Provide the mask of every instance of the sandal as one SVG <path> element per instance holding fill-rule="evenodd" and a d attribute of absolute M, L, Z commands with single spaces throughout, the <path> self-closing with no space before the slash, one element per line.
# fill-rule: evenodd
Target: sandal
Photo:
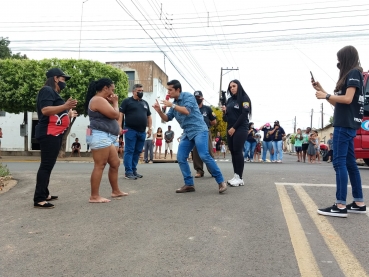
<path fill-rule="evenodd" d="M 41 208 L 45 209 L 50 208 L 48 209 L 56 207 L 52 204 L 48 202 L 47 202 L 43 204 L 35 203 L 34 204 L 34 208 Z"/>
<path fill-rule="evenodd" d="M 50 196 L 49 200 L 47 197 L 46 201 L 51 201 L 59 199 L 58 198 L 58 196 Z"/>

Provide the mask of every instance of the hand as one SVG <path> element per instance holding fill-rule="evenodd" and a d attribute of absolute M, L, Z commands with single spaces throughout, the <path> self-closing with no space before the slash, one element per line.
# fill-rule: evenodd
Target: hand
<path fill-rule="evenodd" d="M 222 105 L 224 106 L 221 106 L 221 110 L 223 111 L 224 114 L 226 111 L 226 106 Z"/>
<path fill-rule="evenodd" d="M 321 91 L 317 90 L 315 96 L 316 94 L 317 99 L 325 99 L 327 94 L 326 92 Z"/>
<path fill-rule="evenodd" d="M 109 103 L 113 104 L 118 103 L 118 95 L 114 94 L 112 94 L 107 97 L 106 98 Z"/>
<path fill-rule="evenodd" d="M 312 85 L 314 89 L 318 91 L 322 91 L 325 92 L 323 88 L 322 87 L 319 82 L 314 82 L 312 79 Z"/>
<path fill-rule="evenodd" d="M 172 107 L 173 103 L 170 101 L 166 100 L 162 100 L 161 102 L 164 106 L 168 107 Z"/>
<path fill-rule="evenodd" d="M 235 129 L 233 127 L 228 130 L 228 134 L 231 136 L 233 136 L 233 135 L 235 131 Z"/>
<path fill-rule="evenodd" d="M 77 111 L 75 110 L 70 109 L 68 113 L 69 117 L 72 118 L 79 116 L 78 115 Z"/>
<path fill-rule="evenodd" d="M 275 129 L 279 129 L 279 128 L 278 124 L 276 127 L 275 125 Z"/>
<path fill-rule="evenodd" d="M 147 133 L 147 137 L 148 139 L 151 135 L 152 130 L 150 129 L 148 129 Z"/>
<path fill-rule="evenodd" d="M 161 110 L 160 104 L 159 103 L 157 99 L 156 100 L 156 101 L 154 105 L 152 107 L 158 112 L 162 111 Z"/>
<path fill-rule="evenodd" d="M 64 104 L 67 110 L 69 110 L 76 107 L 76 106 L 78 102 L 76 99 L 69 98 L 65 103 L 66 104 Z"/>

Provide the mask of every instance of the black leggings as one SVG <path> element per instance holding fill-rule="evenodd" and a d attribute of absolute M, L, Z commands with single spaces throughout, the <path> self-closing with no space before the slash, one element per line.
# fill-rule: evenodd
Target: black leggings
<path fill-rule="evenodd" d="M 56 136 L 46 135 L 48 136 L 43 137 L 38 140 L 40 144 L 41 154 L 41 161 L 39 169 L 37 173 L 37 177 L 34 198 L 34 203 L 38 203 L 46 200 L 49 194 L 48 188 L 51 172 L 55 164 L 61 145 L 62 139 L 62 135 Z"/>
<path fill-rule="evenodd" d="M 232 137 L 227 132 L 227 137 L 228 147 L 231 153 L 232 158 L 232 162 L 234 170 L 234 174 L 235 173 L 239 175 L 241 179 L 242 178 L 244 167 L 244 159 L 243 155 L 244 145 L 247 138 L 248 134 L 247 130 L 236 130 Z"/>

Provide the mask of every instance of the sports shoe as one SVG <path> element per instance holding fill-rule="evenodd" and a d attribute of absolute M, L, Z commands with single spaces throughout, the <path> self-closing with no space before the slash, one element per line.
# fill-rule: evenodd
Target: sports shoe
<path fill-rule="evenodd" d="M 341 217 L 346 218 L 347 216 L 347 208 L 343 208 L 341 209 L 337 207 L 337 204 L 334 204 L 333 206 L 323 209 L 319 209 L 317 210 L 318 214 L 323 215 L 337 217 Z"/>
<path fill-rule="evenodd" d="M 143 178 L 143 175 L 136 173 L 138 172 L 133 172 L 133 175 L 137 178 Z"/>
<path fill-rule="evenodd" d="M 353 203 L 346 205 L 347 211 L 347 212 L 352 213 L 360 213 L 365 214 L 366 212 L 366 205 L 362 206 L 358 206 L 355 201 Z"/>
<path fill-rule="evenodd" d="M 233 187 L 243 186 L 244 184 L 243 180 L 240 178 L 238 174 L 235 174 L 234 179 L 229 181 L 228 184 Z"/>
<path fill-rule="evenodd" d="M 125 174 L 125 179 L 134 180 L 138 179 L 137 178 L 136 176 L 131 173 L 127 174 Z"/>
<path fill-rule="evenodd" d="M 237 174 L 234 174 L 233 178 L 227 181 L 227 184 L 230 184 L 230 182 L 233 182 L 236 177 Z"/>

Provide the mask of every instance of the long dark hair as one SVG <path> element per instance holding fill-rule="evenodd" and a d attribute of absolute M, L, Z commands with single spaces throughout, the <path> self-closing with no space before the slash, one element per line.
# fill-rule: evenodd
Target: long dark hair
<path fill-rule="evenodd" d="M 158 127 L 157 132 L 158 134 L 159 130 L 160 128 L 161 134 L 163 132 L 161 127 Z"/>
<path fill-rule="evenodd" d="M 236 83 L 237 85 L 237 101 L 239 105 L 239 107 L 242 107 L 243 101 L 243 96 L 246 96 L 246 98 L 249 103 L 249 114 L 251 119 L 252 113 L 252 106 L 250 97 L 247 94 L 243 88 L 240 82 L 236 79 L 233 80 L 229 82 L 227 93 L 228 92 L 231 96 L 232 94 L 230 88 L 230 84 L 232 83 Z"/>
<path fill-rule="evenodd" d="M 46 82 L 45 82 L 44 86 L 48 86 L 51 87 L 55 92 L 56 90 L 56 82 L 54 80 L 54 75 L 53 77 L 47 78 Z"/>
<path fill-rule="evenodd" d="M 84 105 L 86 113 L 88 113 L 88 108 L 90 100 L 95 96 L 96 92 L 98 92 L 102 90 L 105 86 L 109 88 L 112 84 L 114 84 L 112 80 L 108 78 L 102 78 L 96 81 L 92 81 L 89 85 L 88 90 L 86 94 L 85 103 Z"/>
<path fill-rule="evenodd" d="M 362 72 L 363 70 L 360 63 L 359 56 L 358 52 L 355 47 L 351 46 L 345 46 L 337 52 L 337 58 L 340 64 L 340 68 L 339 79 L 336 85 L 334 92 L 337 92 L 341 90 L 343 85 L 344 85 L 348 74 L 352 69 L 356 69 Z"/>

